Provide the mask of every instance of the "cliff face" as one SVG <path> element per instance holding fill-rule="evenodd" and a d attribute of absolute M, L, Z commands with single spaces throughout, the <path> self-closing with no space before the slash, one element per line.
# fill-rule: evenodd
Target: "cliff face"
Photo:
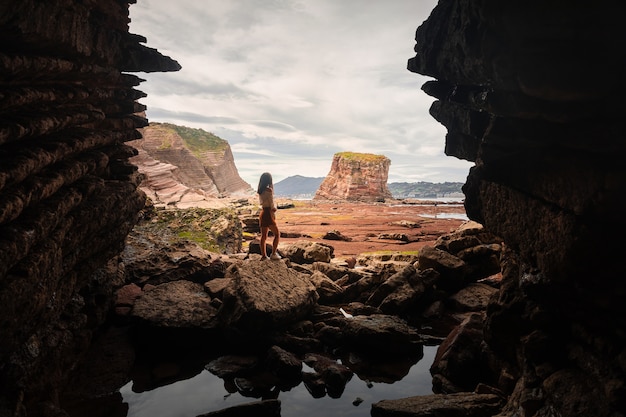
<path fill-rule="evenodd" d="M 132 158 L 131 162 L 137 165 L 144 178 L 140 187 L 156 204 L 172 205 L 180 208 L 205 205 L 214 198 L 252 194 L 254 189 L 240 178 L 228 142 L 200 129 L 194 129 L 168 124 L 153 123 L 142 129 L 142 138 L 129 143 L 138 149 L 138 155 Z"/>
<path fill-rule="evenodd" d="M 409 70 L 436 78 L 423 86 L 424 91 L 438 99 L 431 107 L 431 114 L 447 127 L 446 154 L 476 162 L 464 187 L 468 215 L 504 239 L 509 250 L 504 260 L 503 283 L 499 296 L 489 308 L 484 337 L 498 361 L 494 378 L 498 387 L 510 396 L 504 415 L 622 415 L 626 409 L 626 334 L 626 288 L 621 245 L 607 245 L 608 236 L 622 236 L 626 230 L 623 211 L 626 197 L 626 171 L 621 160 L 626 149 L 626 136 L 622 127 L 626 112 L 623 104 L 626 36 L 622 1 L 577 2 L 565 8 L 554 2 L 442 0 L 416 33 L 416 56 L 409 61 Z"/>
<path fill-rule="evenodd" d="M 390 160 L 384 156 L 378 155 L 359 153 L 342 152 L 334 155 L 330 170 L 314 196 L 314 200 L 341 200 L 371 202 L 382 201 L 392 197 L 387 187 L 388 172 L 390 164 Z"/>
<path fill-rule="evenodd" d="M 137 128 L 146 125 L 146 119 L 134 115 L 145 108 L 135 100 L 145 95 L 135 88 L 142 80 L 128 72 L 175 71 L 181 68 L 176 62 L 141 44 L 146 39 L 128 32 L 128 2 L 113 0 L 49 2 L 23 0 L 0 3 L 0 82 L 2 91 L 0 99 L 0 415 L 41 415 L 55 409 L 56 389 L 61 389 L 67 374 L 75 365 L 108 310 L 114 282 L 120 271 L 116 258 L 144 203 L 145 197 L 137 188 L 140 178 L 135 167 L 127 161 L 136 151 L 124 143 L 138 138 Z"/>

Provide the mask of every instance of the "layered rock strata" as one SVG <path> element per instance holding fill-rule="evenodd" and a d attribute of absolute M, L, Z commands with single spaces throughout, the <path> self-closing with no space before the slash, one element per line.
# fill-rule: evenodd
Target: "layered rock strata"
<path fill-rule="evenodd" d="M 166 205 L 184 208 L 192 206 L 201 207 L 207 205 L 210 201 L 220 197 L 245 196 L 252 194 L 255 190 L 239 176 L 230 146 L 227 141 L 200 129 L 195 129 L 164 123 L 152 123 L 141 129 L 142 138 L 129 144 L 138 149 L 138 155 L 132 158 L 131 162 L 137 165 L 144 178 L 140 188 L 158 205 Z"/>
<path fill-rule="evenodd" d="M 447 128 L 446 154 L 475 162 L 464 187 L 467 214 L 504 239 L 508 250 L 504 260 L 503 281 L 499 296 L 489 307 L 484 339 L 499 361 L 497 387 L 508 395 L 508 404 L 501 415 L 622 415 L 626 409 L 626 308 L 626 284 L 620 246 L 606 246 L 609 235 L 622 236 L 626 230 L 623 212 L 626 196 L 626 171 L 621 160 L 626 147 L 622 124 L 626 115 L 623 107 L 626 34 L 623 3 L 616 1 L 576 2 L 565 7 L 556 2 L 521 2 L 442 0 L 416 32 L 416 56 L 408 61 L 408 70 L 436 78 L 423 85 L 423 90 L 437 99 L 429 112 Z"/>
<path fill-rule="evenodd" d="M 140 179 L 137 170 L 127 159 L 137 152 L 124 143 L 139 138 L 137 129 L 148 122 L 135 114 L 146 109 L 136 101 L 146 95 L 135 88 L 143 81 L 129 72 L 175 71 L 181 68 L 178 63 L 143 45 L 145 38 L 129 33 L 128 2 L 114 0 L 47 2 L 25 0 L 0 3 L 0 86 L 0 313 L 0 415 L 52 415 L 56 407 L 57 390 L 62 388 L 66 375 L 76 364 L 108 310 L 112 294 L 112 283 L 120 273 L 116 256 L 123 248 L 126 235 L 134 225 L 146 196 L 137 189 Z"/>
<path fill-rule="evenodd" d="M 315 194 L 314 199 L 319 200 L 341 200 L 371 202 L 382 201 L 393 197 L 387 187 L 388 172 L 391 161 L 383 155 L 378 155 L 363 153 L 342 152 L 334 155 L 330 170 Z"/>

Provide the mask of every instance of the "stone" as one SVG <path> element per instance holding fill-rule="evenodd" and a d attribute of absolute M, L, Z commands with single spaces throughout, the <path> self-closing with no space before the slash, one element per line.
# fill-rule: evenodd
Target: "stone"
<path fill-rule="evenodd" d="M 280 251 L 294 263 L 309 264 L 316 262 L 330 262 L 333 252 L 332 247 L 316 242 L 301 240 L 290 245 L 279 248 Z"/>
<path fill-rule="evenodd" d="M 223 379 L 230 378 L 248 373 L 257 366 L 259 359 L 253 356 L 223 355 L 209 362 L 205 367 L 206 370 Z"/>
<path fill-rule="evenodd" d="M 465 287 L 451 296 L 447 301 L 455 311 L 467 312 L 470 311 L 485 311 L 491 298 L 498 292 L 498 290 L 486 284 L 474 283 Z"/>
<path fill-rule="evenodd" d="M 226 278 L 232 279 L 230 283 L 224 290 L 223 297 L 223 306 L 219 313 L 218 318 L 221 326 L 230 326 L 239 327 L 254 332 L 260 332 L 268 329 L 282 326 L 299 321 L 312 311 L 318 300 L 318 296 L 314 286 L 306 276 L 288 268 L 283 261 L 268 261 L 247 260 L 240 264 L 233 264 L 227 271 Z"/>
<path fill-rule="evenodd" d="M 492 394 L 458 393 L 457 394 L 437 395 L 428 395 L 392 400 L 383 400 L 376 403 L 372 404 L 371 417 L 429 417 L 433 416 L 450 417 L 462 416 L 465 417 L 481 417 L 492 416 L 499 412 L 502 406 L 503 402 L 499 396 Z"/>
<path fill-rule="evenodd" d="M 483 318 L 481 314 L 476 313 L 471 315 L 452 331 L 440 345 L 430 370 L 433 377 L 433 389 L 434 393 L 450 392 L 473 391 L 480 382 L 486 382 L 489 378 L 483 359 L 482 341 L 483 323 Z"/>
<path fill-rule="evenodd" d="M 281 417 L 281 404 L 280 400 L 274 399 L 266 399 L 268 400 L 256 401 L 230 407 L 220 410 L 202 414 L 196 417 Z"/>
<path fill-rule="evenodd" d="M 230 278 L 215 278 L 204 283 L 204 287 L 207 293 L 211 295 L 211 297 L 216 298 L 222 298 L 224 289 L 230 284 Z"/>
<path fill-rule="evenodd" d="M 322 239 L 329 240 L 333 240 L 350 241 L 353 239 L 349 237 L 344 235 L 339 231 L 335 230 L 331 230 L 326 233 L 322 238 Z"/>
<path fill-rule="evenodd" d="M 129 284 L 124 286 L 116 291 L 116 298 L 114 307 L 117 312 L 130 312 L 133 306 L 136 299 L 141 296 L 142 290 L 140 287 L 134 284 Z"/>
<path fill-rule="evenodd" d="M 314 271 L 312 275 L 308 277 L 315 287 L 319 297 L 318 302 L 323 304 L 336 302 L 342 299 L 344 290 L 332 280 L 320 271 Z"/>
<path fill-rule="evenodd" d="M 327 394 L 332 398 L 340 398 L 345 388 L 347 383 L 352 379 L 353 373 L 348 367 L 324 355 L 308 353 L 310 354 L 305 355 L 304 362 L 315 370 L 320 379 L 323 383 Z M 307 377 L 310 385 L 313 378 Z"/>
<path fill-rule="evenodd" d="M 446 291 L 453 291 L 461 288 L 465 271 L 466 264 L 459 258 L 442 250 L 430 246 L 426 246 L 419 252 L 418 267 L 421 270 L 431 268 L 437 271 L 442 276 L 436 285 Z"/>
<path fill-rule="evenodd" d="M 302 361 L 293 354 L 285 350 L 278 346 L 273 346 L 269 349 L 265 363 L 267 369 L 283 381 L 295 381 L 298 383 L 301 381 Z"/>
<path fill-rule="evenodd" d="M 406 317 L 408 315 L 420 315 L 425 308 L 438 296 L 433 289 L 440 278 L 440 274 L 432 269 L 428 269 L 423 271 L 418 271 L 415 275 L 411 275 L 407 281 L 394 290 L 383 299 L 378 306 L 380 310 L 387 314 L 393 314 Z M 389 281 L 388 279 L 385 284 Z"/>
<path fill-rule="evenodd" d="M 163 283 L 148 291 L 144 291 L 141 297 L 136 300 L 131 316 L 135 319 L 153 326 L 167 328 L 181 328 L 208 329 L 217 326 L 213 319 L 217 312 L 210 304 L 211 298 L 204 290 L 203 285 L 185 280 Z"/>
<path fill-rule="evenodd" d="M 406 321 L 394 316 L 381 314 L 373 314 L 368 316 L 359 315 L 355 315 L 351 318 L 342 320 L 338 323 L 341 330 L 341 341 L 352 348 L 363 351 L 367 351 L 393 353 L 414 353 L 420 350 L 422 346 L 420 337 L 416 330 L 407 324 Z"/>
<path fill-rule="evenodd" d="M 143 284 L 149 283 L 155 284 L 182 279 L 204 282 L 215 276 L 222 277 L 228 263 L 235 262 L 231 259 L 227 262 L 220 258 L 219 253 L 240 252 L 242 244 L 242 230 L 240 222 L 234 212 L 229 209 L 201 209 L 196 208 L 181 210 L 156 210 L 151 218 L 140 222 L 129 235 L 121 257 L 124 263 L 127 281 Z M 229 227 L 218 231 L 212 226 L 217 222 L 227 221 Z"/>
<path fill-rule="evenodd" d="M 341 279 L 347 276 L 346 283 L 355 282 L 369 274 L 366 273 L 361 270 L 356 270 L 348 266 L 343 266 L 325 262 L 314 262 L 312 265 L 313 270 L 318 270 L 331 279 L 336 282 Z"/>

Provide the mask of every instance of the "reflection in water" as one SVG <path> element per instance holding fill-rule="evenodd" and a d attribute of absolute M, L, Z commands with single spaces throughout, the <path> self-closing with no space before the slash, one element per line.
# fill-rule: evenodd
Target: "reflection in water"
<path fill-rule="evenodd" d="M 424 357 L 416 363 L 399 360 L 394 362 L 379 363 L 377 370 L 370 379 L 358 366 L 358 358 L 350 357 L 343 362 L 355 372 L 339 398 L 332 398 L 328 395 L 315 399 L 303 383 L 285 390 L 271 392 L 281 401 L 281 417 L 308 417 L 324 415 L 365 417 L 370 416 L 371 404 L 384 399 L 393 399 L 419 395 L 432 394 L 432 380 L 429 370 L 436 352 L 437 346 L 424 346 Z M 222 379 L 205 370 L 190 378 L 147 390 L 145 383 L 138 381 L 129 383 L 120 389 L 123 400 L 128 406 L 128 417 L 177 416 L 193 416 L 258 400 L 247 396 L 251 393 L 242 385 L 247 379 Z M 303 372 L 314 372 L 309 366 L 304 365 Z M 167 373 L 167 366 L 163 365 L 163 374 Z"/>

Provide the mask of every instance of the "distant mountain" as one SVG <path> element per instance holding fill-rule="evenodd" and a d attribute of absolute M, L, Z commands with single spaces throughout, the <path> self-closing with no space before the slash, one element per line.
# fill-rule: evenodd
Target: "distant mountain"
<path fill-rule="evenodd" d="M 274 184 L 274 195 L 286 197 L 312 198 L 323 181 L 326 177 L 306 177 L 298 175 L 288 177 L 281 181 Z"/>
<path fill-rule="evenodd" d="M 404 182 L 395 182 L 393 183 L 388 183 L 388 188 L 394 198 L 400 199 L 407 198 L 416 198 L 425 199 L 430 198 L 453 197 L 463 198 L 462 187 L 464 183 L 458 182 L 447 182 L 441 183 L 419 182 L 412 183 Z M 275 195 L 283 197 L 300 198 L 312 198 L 323 181 L 325 177 L 307 177 L 295 175 L 274 184 Z"/>

